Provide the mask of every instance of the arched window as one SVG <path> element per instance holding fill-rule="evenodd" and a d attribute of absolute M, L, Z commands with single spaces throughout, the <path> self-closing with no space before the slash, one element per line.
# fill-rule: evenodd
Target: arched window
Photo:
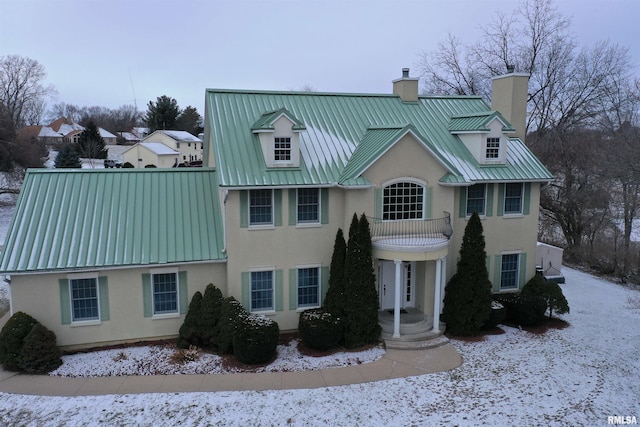
<path fill-rule="evenodd" d="M 383 194 L 383 220 L 424 219 L 424 212 L 425 190 L 424 186 L 413 182 L 397 182 L 384 187 Z"/>

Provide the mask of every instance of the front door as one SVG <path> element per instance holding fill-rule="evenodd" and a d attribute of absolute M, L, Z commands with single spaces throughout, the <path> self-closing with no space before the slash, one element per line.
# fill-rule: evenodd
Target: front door
<path fill-rule="evenodd" d="M 382 310 L 393 309 L 395 304 L 395 263 L 392 261 L 380 261 L 378 278 L 379 282 L 380 304 Z M 414 295 L 414 281 L 415 263 L 411 262 L 403 262 L 401 268 L 401 291 L 403 294 L 401 298 L 401 308 L 410 307 L 414 307 L 413 293 Z"/>

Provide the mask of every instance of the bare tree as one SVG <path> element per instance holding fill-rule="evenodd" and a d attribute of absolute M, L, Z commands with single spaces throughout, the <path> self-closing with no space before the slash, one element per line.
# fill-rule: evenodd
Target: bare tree
<path fill-rule="evenodd" d="M 32 59 L 14 55 L 0 56 L 0 101 L 4 104 L 12 118 L 16 129 L 28 124 L 36 124 L 44 111 L 44 103 L 47 98 L 55 95 L 56 91 L 52 85 L 45 85 L 44 80 L 46 76 L 44 66 Z"/>

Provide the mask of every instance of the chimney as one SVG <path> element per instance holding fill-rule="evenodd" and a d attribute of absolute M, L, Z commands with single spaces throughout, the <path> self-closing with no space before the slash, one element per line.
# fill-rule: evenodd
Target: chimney
<path fill-rule="evenodd" d="M 393 81 L 393 94 L 399 95 L 402 100 L 406 102 L 418 102 L 418 86 L 419 78 L 409 78 L 409 68 L 402 68 L 402 77 L 399 79 Z"/>
<path fill-rule="evenodd" d="M 516 131 L 514 135 L 524 141 L 526 134 L 526 120 L 529 74 L 525 73 L 515 73 L 514 68 L 509 66 L 506 74 L 492 78 L 492 88 L 491 109 L 500 112 L 505 119 L 510 122 Z"/>

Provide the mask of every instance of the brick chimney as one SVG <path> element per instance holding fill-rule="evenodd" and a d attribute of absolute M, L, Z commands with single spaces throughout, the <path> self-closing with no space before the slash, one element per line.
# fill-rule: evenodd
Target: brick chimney
<path fill-rule="evenodd" d="M 393 94 L 399 95 L 402 100 L 406 102 L 418 102 L 418 86 L 419 78 L 409 78 L 409 68 L 402 68 L 402 77 L 399 79 L 393 80 Z"/>
<path fill-rule="evenodd" d="M 505 119 L 509 121 L 516 131 L 514 135 L 524 141 L 526 134 L 526 120 L 529 74 L 525 73 L 514 73 L 514 67 L 507 67 L 507 74 L 492 78 L 492 90 L 491 109 L 495 111 L 499 111 Z"/>

